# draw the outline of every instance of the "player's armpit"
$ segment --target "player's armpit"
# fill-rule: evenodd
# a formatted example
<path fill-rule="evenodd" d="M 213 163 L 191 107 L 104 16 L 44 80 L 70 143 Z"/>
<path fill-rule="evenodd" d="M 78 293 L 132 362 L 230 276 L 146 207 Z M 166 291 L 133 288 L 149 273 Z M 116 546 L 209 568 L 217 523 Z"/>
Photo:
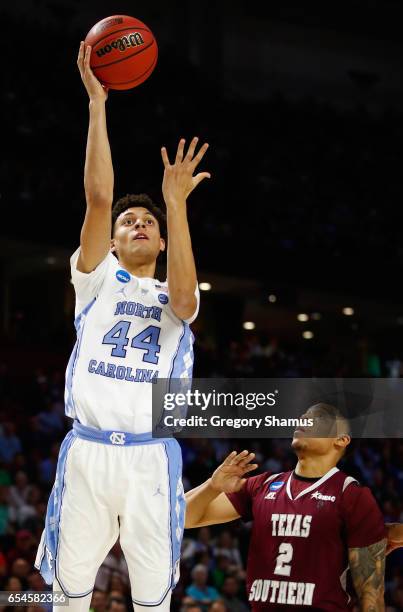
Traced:
<path fill-rule="evenodd" d="M 198 499 L 204 492 L 198 488 L 200 493 L 191 491 L 185 495 L 187 505 L 186 509 L 185 528 L 194 528 L 229 522 L 238 519 L 240 516 L 230 501 L 225 493 L 221 493 L 211 501 L 207 505 L 202 512 L 199 512 L 201 499 Z"/>
<path fill-rule="evenodd" d="M 349 548 L 349 564 L 353 582 L 360 604 L 360 610 L 363 612 L 383 612 L 385 608 L 384 601 L 384 582 L 385 568 L 386 538 L 367 547 L 357 548 Z"/>

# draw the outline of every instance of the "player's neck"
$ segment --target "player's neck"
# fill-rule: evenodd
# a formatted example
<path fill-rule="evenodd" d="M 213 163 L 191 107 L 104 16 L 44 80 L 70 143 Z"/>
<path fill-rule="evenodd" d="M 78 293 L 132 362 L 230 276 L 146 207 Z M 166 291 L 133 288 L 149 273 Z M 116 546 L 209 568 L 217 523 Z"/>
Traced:
<path fill-rule="evenodd" d="M 308 478 L 319 478 L 326 474 L 329 470 L 336 466 L 333 459 L 326 456 L 314 456 L 316 457 L 299 456 L 297 466 L 296 464 L 295 472 L 298 476 L 302 476 Z"/>
<path fill-rule="evenodd" d="M 156 262 L 143 262 L 145 263 L 129 261 L 123 258 L 119 258 L 119 264 L 126 270 L 131 274 L 136 277 L 143 278 L 154 278 L 156 266 Z"/>

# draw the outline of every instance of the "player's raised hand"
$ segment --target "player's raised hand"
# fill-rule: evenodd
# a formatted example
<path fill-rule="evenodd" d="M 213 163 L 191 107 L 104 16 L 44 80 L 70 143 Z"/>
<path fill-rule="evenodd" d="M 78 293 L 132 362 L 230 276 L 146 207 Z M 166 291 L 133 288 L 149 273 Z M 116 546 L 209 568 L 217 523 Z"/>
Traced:
<path fill-rule="evenodd" d="M 105 101 L 108 96 L 108 91 L 95 76 L 90 66 L 91 47 L 84 44 L 83 40 L 80 45 L 77 61 L 78 66 L 82 80 L 89 96 L 90 100 L 96 100 L 96 99 Z"/>
<path fill-rule="evenodd" d="M 246 481 L 244 477 L 247 473 L 256 469 L 258 465 L 254 463 L 251 463 L 255 456 L 256 455 L 245 450 L 240 453 L 233 451 L 215 471 L 211 478 L 211 487 L 216 490 L 221 492 L 230 493 L 239 491 L 242 488 Z"/>
<path fill-rule="evenodd" d="M 205 154 L 209 145 L 204 143 L 195 156 L 195 152 L 198 141 L 197 137 L 193 138 L 186 154 L 184 153 L 185 143 L 185 139 L 180 139 L 174 164 L 170 164 L 166 148 L 162 146 L 161 153 L 164 166 L 164 173 L 162 187 L 163 194 L 166 205 L 185 203 L 188 196 L 203 179 L 212 177 L 209 172 L 200 172 L 194 176 L 194 172 Z"/>

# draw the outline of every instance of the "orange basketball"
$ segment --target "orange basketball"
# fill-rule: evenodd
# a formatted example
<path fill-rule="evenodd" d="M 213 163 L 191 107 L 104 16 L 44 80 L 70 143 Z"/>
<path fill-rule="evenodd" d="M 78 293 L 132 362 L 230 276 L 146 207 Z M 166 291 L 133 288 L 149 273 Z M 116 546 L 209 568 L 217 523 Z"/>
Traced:
<path fill-rule="evenodd" d="M 111 89 L 122 90 L 134 88 L 146 80 L 152 73 L 157 63 L 158 49 L 156 41 L 151 31 L 144 23 L 133 17 L 122 15 L 114 15 L 98 22 L 88 33 L 85 39 L 85 44 L 92 46 L 90 65 L 97 78 L 106 86 Z"/>

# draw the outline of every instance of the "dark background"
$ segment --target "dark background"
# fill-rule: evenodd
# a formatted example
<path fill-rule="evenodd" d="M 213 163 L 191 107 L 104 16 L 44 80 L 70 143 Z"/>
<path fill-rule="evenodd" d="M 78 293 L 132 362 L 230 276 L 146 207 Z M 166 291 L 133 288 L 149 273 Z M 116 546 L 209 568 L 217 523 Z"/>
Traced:
<path fill-rule="evenodd" d="M 2 31 L 0 200 L 2 207 L 0 270 L 0 351 L 2 404 L 0 415 L 0 465 L 4 527 L 0 541 L 5 553 L 4 578 L 15 574 L 10 557 L 18 531 L 27 526 L 7 510 L 7 495 L 21 469 L 38 492 L 31 503 L 37 522 L 30 526 L 34 547 L 54 468 L 55 442 L 63 436 L 63 372 L 74 341 L 73 317 L 74 301 L 67 259 L 77 246 L 85 208 L 83 170 L 89 104 L 76 67 L 77 45 L 96 21 L 117 12 L 141 18 L 153 31 L 159 44 L 159 62 L 150 80 L 129 92 L 109 92 L 108 123 L 114 163 L 116 196 L 145 191 L 162 204 L 160 145 L 173 152 L 179 138 L 197 135 L 211 145 L 202 167 L 213 174 L 189 199 L 189 218 L 200 281 L 209 282 L 213 289 L 202 293 L 201 313 L 196 323 L 196 376 L 401 376 L 403 371 L 402 220 L 402 65 L 400 3 L 396 0 L 283 1 L 279 4 L 248 0 L 141 2 L 23 0 L 0 9 Z M 402 520 L 403 447 L 400 441 L 364 443 L 353 452 L 349 467 L 363 481 L 371 485 L 388 520 Z M 198 445 L 184 449 L 188 485 L 198 484 L 227 449 Z M 388 559 L 389 604 L 403 607 L 401 556 Z M 275 454 L 281 468 L 293 461 L 283 448 L 261 447 L 262 466 Z M 7 455 L 14 435 L 23 446 Z M 355 309 L 352 317 L 342 314 L 345 306 Z M 253 331 L 242 328 L 246 320 L 255 324 Z M 301 312 L 308 316 L 303 323 L 296 318 Z"/>

